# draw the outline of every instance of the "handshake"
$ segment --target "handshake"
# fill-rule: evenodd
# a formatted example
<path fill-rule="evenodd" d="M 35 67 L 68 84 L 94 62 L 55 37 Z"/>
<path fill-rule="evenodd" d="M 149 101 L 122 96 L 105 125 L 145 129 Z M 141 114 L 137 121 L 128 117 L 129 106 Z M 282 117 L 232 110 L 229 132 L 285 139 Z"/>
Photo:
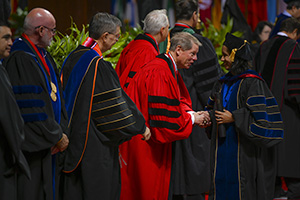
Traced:
<path fill-rule="evenodd" d="M 211 120 L 208 112 L 206 111 L 199 111 L 194 113 L 193 112 L 195 119 L 194 124 L 195 124 L 203 128 L 205 128 L 211 125 Z"/>

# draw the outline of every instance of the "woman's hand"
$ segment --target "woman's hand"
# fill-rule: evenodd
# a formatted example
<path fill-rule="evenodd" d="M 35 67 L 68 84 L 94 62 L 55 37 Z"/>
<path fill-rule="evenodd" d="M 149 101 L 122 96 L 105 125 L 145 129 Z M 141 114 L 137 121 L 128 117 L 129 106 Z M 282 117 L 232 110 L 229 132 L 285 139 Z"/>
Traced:
<path fill-rule="evenodd" d="M 215 115 L 217 123 L 217 124 L 221 124 L 230 123 L 234 122 L 234 119 L 232 113 L 229 111 L 224 109 L 223 111 L 215 111 Z"/>

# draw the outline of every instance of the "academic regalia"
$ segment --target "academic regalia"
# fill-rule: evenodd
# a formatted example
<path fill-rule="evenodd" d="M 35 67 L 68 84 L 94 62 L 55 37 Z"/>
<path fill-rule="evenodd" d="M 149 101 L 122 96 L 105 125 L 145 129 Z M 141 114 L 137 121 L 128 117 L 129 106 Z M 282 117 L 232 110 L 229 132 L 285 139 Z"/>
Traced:
<path fill-rule="evenodd" d="M 153 37 L 149 34 L 140 34 L 124 48 L 120 56 L 119 60 L 115 69 L 119 77 L 122 88 L 127 87 L 130 81 L 142 66 L 144 65 L 155 58 L 159 53 L 159 51 L 157 43 Z"/>
<path fill-rule="evenodd" d="M 146 128 L 144 118 L 135 105 L 122 89 L 117 75 L 109 62 L 104 61 L 99 47 L 96 42 L 93 47 L 85 47 L 81 46 L 71 53 L 68 59 L 73 58 L 73 54 L 78 53 L 82 55 L 76 63 L 67 60 L 62 69 L 62 74 L 67 70 L 73 68 L 69 77 L 64 76 L 66 106 L 70 119 L 69 123 L 70 131 L 69 139 L 70 143 L 65 155 L 64 176 L 64 187 L 63 200 L 83 200 L 105 199 L 116 200 L 120 198 L 120 179 L 119 158 L 118 145 L 134 136 L 138 134 L 143 134 Z M 80 48 L 81 52 L 77 52 Z"/>
<path fill-rule="evenodd" d="M 147 125 L 151 131 L 151 139 L 145 142 L 141 140 L 141 137 L 135 137 L 120 146 L 121 160 L 122 164 L 121 172 L 122 180 L 121 199 L 124 200 L 151 200 L 159 200 L 168 198 L 171 171 L 172 157 L 172 142 L 178 140 L 187 138 L 190 134 L 192 130 L 192 124 L 191 115 L 186 111 L 192 111 L 190 98 L 188 92 L 180 75 L 175 72 L 175 67 L 174 63 L 170 57 L 170 55 L 160 54 L 155 59 L 144 66 L 135 76 L 125 91 L 134 102 L 143 114 Z"/>
<path fill-rule="evenodd" d="M 230 72 L 221 78 L 214 87 L 208 103 L 208 108 L 212 109 L 215 102 L 214 93 L 221 91 L 222 103 L 225 109 L 231 112 L 235 121 L 224 125 L 226 129 L 226 135 L 221 137 L 215 119 L 212 117 L 211 144 L 211 169 L 213 180 L 211 186 L 209 199 L 214 200 L 232 199 L 249 200 L 268 200 L 273 199 L 274 192 L 276 168 L 275 166 L 276 156 L 274 146 L 283 140 L 283 124 L 277 103 L 267 85 L 257 73 L 251 70 L 247 70 L 241 74 L 233 77 Z"/>
<path fill-rule="evenodd" d="M 62 137 L 63 132 L 67 134 L 66 121 L 67 123 L 67 117 L 61 96 L 60 84 L 55 63 L 51 56 L 43 49 L 33 45 L 25 34 L 23 36 L 15 41 L 12 47 L 11 54 L 4 64 L 10 78 L 16 98 L 18 104 L 25 123 L 25 140 L 22 146 L 23 152 L 28 162 L 31 173 L 31 181 L 24 175 L 18 175 L 18 196 L 23 199 L 53 200 L 53 191 L 57 196 L 58 188 L 54 189 L 52 186 L 54 182 L 52 174 L 54 171 L 59 169 L 59 165 L 54 163 L 58 156 L 54 157 L 51 156 L 51 149 Z M 59 178 L 59 175 L 54 178 Z M 60 180 L 54 180 L 57 182 Z"/>
<path fill-rule="evenodd" d="M 16 180 L 17 174 L 22 173 L 28 177 L 30 177 L 30 173 L 28 164 L 21 150 L 21 146 L 24 140 L 24 123 L 13 93 L 12 88 L 7 73 L 2 65 L 0 60 L 0 102 L 1 109 L 0 118 L 0 156 L 1 160 L 0 165 L 0 193 L 1 199 L 6 200 L 17 200 L 17 184 Z"/>
<path fill-rule="evenodd" d="M 299 107 L 300 99 L 300 92 L 299 87 L 300 77 L 300 50 L 299 45 L 296 41 L 284 36 L 276 36 L 262 44 L 255 59 L 255 65 L 257 70 L 266 81 L 279 105 L 284 123 L 284 132 L 285 130 L 284 140 L 278 145 L 278 170 L 277 175 L 280 176 L 300 179 L 300 148 L 299 144 L 300 138 L 299 131 L 300 133 L 300 111 Z"/>
<path fill-rule="evenodd" d="M 281 13 L 276 17 L 275 24 L 269 36 L 269 38 L 273 38 L 271 37 L 276 36 L 280 29 L 281 23 L 285 20 L 292 17 L 291 16 L 287 11 L 283 11 L 285 12 Z"/>
<path fill-rule="evenodd" d="M 173 194 L 178 195 L 182 195 L 186 194 L 193 195 L 200 194 L 208 191 L 210 184 L 210 172 L 209 168 L 210 142 L 205 133 L 205 129 L 201 128 L 198 126 L 194 126 L 192 133 L 189 138 L 177 141 L 173 143 L 173 151 L 174 159 L 172 172 L 173 184 Z M 171 37 L 178 32 L 189 32 L 198 39 L 202 46 L 199 46 L 199 50 L 197 54 L 197 60 L 191 65 L 189 69 L 178 69 L 188 90 L 192 101 L 192 106 L 193 110 L 198 111 L 203 110 L 215 82 L 220 78 L 222 73 L 218 61 L 217 55 L 211 42 L 206 38 L 194 32 L 190 26 L 182 23 L 176 23 L 174 28 L 171 29 Z"/>
<path fill-rule="evenodd" d="M 70 53 L 66 59 L 63 64 L 63 70 L 61 70 L 61 80 L 63 89 L 64 91 L 67 84 L 68 79 L 73 69 L 73 68 L 76 64 L 83 54 L 90 50 L 90 48 L 86 48 L 85 46 L 79 45 L 75 50 Z M 66 67 L 67 66 L 69 67 Z"/>

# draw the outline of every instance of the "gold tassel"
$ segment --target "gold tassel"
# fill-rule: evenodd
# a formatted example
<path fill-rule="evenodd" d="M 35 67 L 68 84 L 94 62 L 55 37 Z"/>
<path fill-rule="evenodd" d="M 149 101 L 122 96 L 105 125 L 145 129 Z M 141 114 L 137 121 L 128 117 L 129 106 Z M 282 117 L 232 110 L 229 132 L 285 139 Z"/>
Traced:
<path fill-rule="evenodd" d="M 233 63 L 234 61 L 237 49 L 235 47 L 233 50 L 232 48 L 231 54 L 229 56 L 230 59 Z"/>
<path fill-rule="evenodd" d="M 236 48 L 232 49 L 231 54 L 229 56 L 230 59 L 233 63 L 235 59 L 236 52 L 246 45 L 248 43 L 249 44 L 247 40 L 244 40 L 244 44 L 239 47 L 239 49 Z"/>

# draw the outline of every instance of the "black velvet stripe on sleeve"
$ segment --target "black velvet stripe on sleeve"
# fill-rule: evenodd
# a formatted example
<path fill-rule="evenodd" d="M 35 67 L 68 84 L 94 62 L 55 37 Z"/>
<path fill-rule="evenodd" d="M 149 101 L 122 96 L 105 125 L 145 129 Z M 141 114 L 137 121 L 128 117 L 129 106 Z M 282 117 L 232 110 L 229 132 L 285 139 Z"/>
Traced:
<path fill-rule="evenodd" d="M 300 59 L 292 58 L 291 58 L 289 62 L 289 64 L 300 64 Z"/>
<path fill-rule="evenodd" d="M 104 102 L 113 100 L 121 97 L 121 88 L 117 88 L 112 90 L 111 90 L 96 94 L 93 97 L 93 105 L 96 104 L 102 103 Z"/>
<path fill-rule="evenodd" d="M 94 118 L 94 119 L 96 122 L 97 127 L 103 132 L 107 132 L 122 129 L 132 125 L 136 123 L 136 122 L 134 119 L 133 115 L 129 109 L 125 109 L 117 112 L 112 113 L 107 115 L 98 117 L 99 118 Z"/>
<path fill-rule="evenodd" d="M 38 94 L 42 92 L 43 91 L 42 87 L 33 85 L 23 85 L 21 86 L 13 86 L 13 92 L 16 94 L 20 94 L 33 93 Z"/>
<path fill-rule="evenodd" d="M 288 82 L 289 85 L 295 85 L 293 84 L 300 85 L 300 79 L 289 79 Z"/>
<path fill-rule="evenodd" d="M 148 98 L 148 102 L 151 103 L 162 103 L 172 106 L 176 106 L 180 105 L 180 101 L 177 99 L 171 99 L 166 97 L 158 96 L 149 96 Z"/>
<path fill-rule="evenodd" d="M 95 118 L 99 118 L 103 116 L 107 116 L 112 114 L 120 112 L 120 110 L 126 110 L 127 108 L 126 102 L 124 101 L 117 103 L 111 105 L 105 106 L 102 107 L 102 106 L 99 108 L 93 109 L 92 114 L 93 112 L 93 117 Z"/>
<path fill-rule="evenodd" d="M 128 75 L 128 77 L 133 78 L 136 73 L 137 72 L 131 71 L 130 71 Z"/>
<path fill-rule="evenodd" d="M 288 74 L 300 74 L 300 68 L 291 68 L 289 69 L 288 70 Z"/>
<path fill-rule="evenodd" d="M 173 118 L 177 118 L 181 116 L 181 114 L 179 112 L 175 111 L 171 111 L 166 109 L 156 108 L 149 108 L 149 114 L 152 115 L 159 115 L 168 117 Z"/>
<path fill-rule="evenodd" d="M 288 95 L 291 96 L 296 95 L 300 95 L 300 87 L 297 89 L 292 89 L 288 90 Z"/>

